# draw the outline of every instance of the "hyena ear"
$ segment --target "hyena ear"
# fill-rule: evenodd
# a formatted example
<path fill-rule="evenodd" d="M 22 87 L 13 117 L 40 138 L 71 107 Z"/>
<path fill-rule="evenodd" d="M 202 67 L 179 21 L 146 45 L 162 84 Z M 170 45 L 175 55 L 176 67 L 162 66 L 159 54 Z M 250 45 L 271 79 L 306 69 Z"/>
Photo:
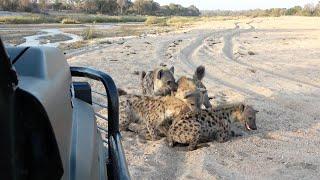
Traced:
<path fill-rule="evenodd" d="M 145 71 L 141 71 L 141 79 L 142 79 L 146 76 L 146 72 Z"/>
<path fill-rule="evenodd" d="M 158 71 L 157 75 L 157 79 L 161 79 L 163 75 L 163 70 L 162 69 Z"/>
<path fill-rule="evenodd" d="M 193 78 L 196 80 L 200 80 L 200 81 L 204 78 L 205 74 L 205 67 L 201 65 L 202 66 L 198 66 L 196 70 Z"/>
<path fill-rule="evenodd" d="M 174 73 L 174 66 L 173 66 L 168 70 L 170 70 L 173 75 Z"/>

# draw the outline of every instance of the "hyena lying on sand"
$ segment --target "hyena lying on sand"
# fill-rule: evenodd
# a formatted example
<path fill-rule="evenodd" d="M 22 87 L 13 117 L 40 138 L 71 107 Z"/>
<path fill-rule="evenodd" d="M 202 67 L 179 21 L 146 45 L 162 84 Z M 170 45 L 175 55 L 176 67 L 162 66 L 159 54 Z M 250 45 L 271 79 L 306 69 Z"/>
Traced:
<path fill-rule="evenodd" d="M 174 119 L 172 125 L 171 125 L 167 134 L 167 139 L 169 146 L 173 146 L 174 142 L 185 144 L 189 144 L 188 150 L 194 150 L 197 144 L 201 142 L 207 142 L 212 140 L 216 140 L 219 142 L 224 142 L 229 140 L 230 136 L 235 135 L 233 130 L 234 126 L 238 123 L 242 124 L 247 130 L 256 130 L 256 113 L 259 112 L 255 110 L 250 106 L 246 105 L 242 103 L 225 105 L 218 108 L 210 110 L 208 109 L 195 112 L 189 112 L 181 114 Z"/>

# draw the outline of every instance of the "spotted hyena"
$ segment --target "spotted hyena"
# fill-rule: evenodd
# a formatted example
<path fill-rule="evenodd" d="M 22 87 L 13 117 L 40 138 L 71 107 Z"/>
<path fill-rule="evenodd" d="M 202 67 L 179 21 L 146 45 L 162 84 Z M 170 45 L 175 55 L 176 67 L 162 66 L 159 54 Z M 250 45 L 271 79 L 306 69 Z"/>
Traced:
<path fill-rule="evenodd" d="M 194 150 L 197 144 L 201 142 L 205 142 L 213 140 L 217 140 L 219 142 L 224 142 L 228 140 L 231 135 L 236 135 L 234 129 L 234 125 L 238 123 L 242 124 L 247 130 L 256 130 L 256 113 L 259 112 L 255 110 L 250 106 L 246 105 L 242 103 L 237 104 L 225 105 L 221 107 L 213 109 L 207 109 L 195 112 L 189 112 L 181 114 L 174 119 L 172 124 L 169 129 L 167 136 L 169 146 L 173 146 L 174 142 L 185 144 L 189 144 L 188 150 Z"/>

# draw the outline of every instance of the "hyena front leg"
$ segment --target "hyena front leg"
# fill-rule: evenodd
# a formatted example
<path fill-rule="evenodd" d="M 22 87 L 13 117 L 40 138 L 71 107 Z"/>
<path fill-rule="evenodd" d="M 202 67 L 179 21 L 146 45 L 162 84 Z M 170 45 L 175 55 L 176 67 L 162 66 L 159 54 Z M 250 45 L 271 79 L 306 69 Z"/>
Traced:
<path fill-rule="evenodd" d="M 131 107 L 129 102 L 127 101 L 125 101 L 120 104 L 120 113 L 119 124 L 120 130 L 124 130 L 124 131 L 128 130 L 129 124 L 131 123 L 133 116 L 131 111 Z"/>
<path fill-rule="evenodd" d="M 146 122 L 146 127 L 148 131 L 152 141 L 154 141 L 158 139 L 156 127 L 153 122 L 150 122 L 150 120 Z"/>
<path fill-rule="evenodd" d="M 166 139 L 168 143 L 168 146 L 173 147 L 174 145 L 173 135 L 174 131 L 173 128 L 173 124 L 169 129 L 167 134 L 167 138 Z"/>
<path fill-rule="evenodd" d="M 221 143 L 228 141 L 230 138 L 230 134 L 232 133 L 225 130 L 219 130 L 217 133 L 217 141 Z"/>
<path fill-rule="evenodd" d="M 188 133 L 190 138 L 189 143 L 188 150 L 191 151 L 196 149 L 196 147 L 200 141 L 201 131 L 201 126 L 199 124 L 195 124 L 192 128 L 192 130 Z"/>

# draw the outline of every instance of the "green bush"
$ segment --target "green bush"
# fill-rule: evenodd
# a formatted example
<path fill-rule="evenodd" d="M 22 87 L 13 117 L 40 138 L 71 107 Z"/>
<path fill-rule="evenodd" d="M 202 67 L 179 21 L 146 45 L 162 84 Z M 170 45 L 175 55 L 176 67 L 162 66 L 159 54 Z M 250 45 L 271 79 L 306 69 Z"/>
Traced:
<path fill-rule="evenodd" d="M 83 35 L 82 35 L 84 40 L 90 40 L 96 38 L 100 37 L 99 36 L 99 34 L 93 27 L 89 27 L 85 29 L 83 33 Z"/>
<path fill-rule="evenodd" d="M 29 16 L 6 16 L 0 17 L 0 23 L 9 24 L 33 24 L 50 23 L 59 23 L 60 21 L 60 19 L 59 18 L 55 18 L 50 16 L 40 15 L 33 15 Z"/>
<path fill-rule="evenodd" d="M 71 18 L 78 21 L 80 23 L 111 23 L 128 22 L 144 22 L 146 19 L 146 17 L 140 16 L 115 16 L 97 15 L 80 15 L 72 16 L 73 15 L 69 16 Z"/>
<path fill-rule="evenodd" d="M 109 23 L 130 22 L 144 22 L 147 18 L 143 16 L 118 16 L 96 15 L 78 14 L 56 15 L 47 15 L 31 14 L 27 14 L 29 15 L 21 16 L 1 16 L 0 19 L 0 23 L 9 24 L 31 24 L 52 23 L 72 24 L 87 23 Z"/>

